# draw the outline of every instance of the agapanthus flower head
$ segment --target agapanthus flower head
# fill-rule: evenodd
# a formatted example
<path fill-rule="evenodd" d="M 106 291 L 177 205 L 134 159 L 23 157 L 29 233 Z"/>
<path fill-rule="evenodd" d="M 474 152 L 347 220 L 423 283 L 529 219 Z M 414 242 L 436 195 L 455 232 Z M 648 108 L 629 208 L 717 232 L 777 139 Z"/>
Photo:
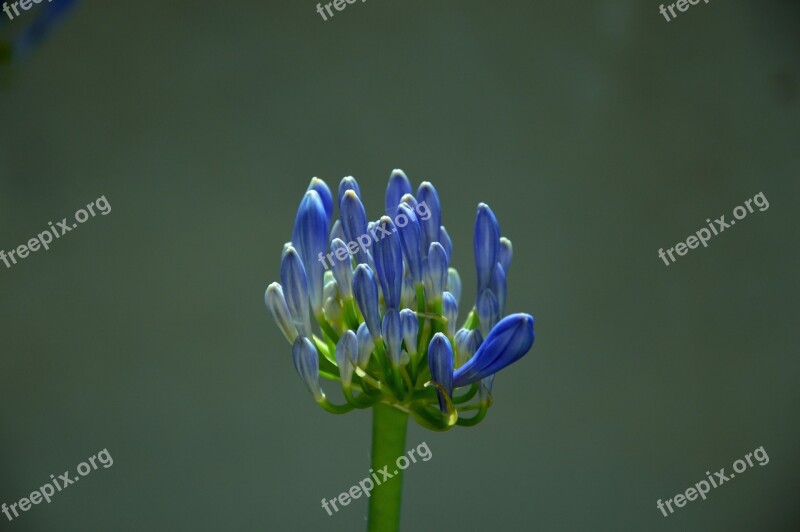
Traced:
<path fill-rule="evenodd" d="M 422 182 L 414 195 L 411 182 L 403 170 L 393 170 L 387 186 L 384 209 L 376 220 L 370 222 L 355 177 L 342 178 L 335 197 L 323 180 L 313 178 L 298 207 L 291 239 L 281 251 L 280 283 L 271 283 L 265 294 L 265 305 L 292 348 L 293 364 L 319 405 L 336 414 L 385 402 L 409 413 L 422 425 L 435 430 L 446 430 L 457 424 L 467 426 L 479 423 L 492 403 L 491 392 L 495 374 L 524 356 L 534 343 L 533 317 L 527 314 L 504 315 L 507 298 L 507 278 L 512 256 L 511 242 L 500 234 L 499 222 L 487 204 L 478 204 L 473 244 L 477 274 L 477 292 L 462 324 L 458 322 L 462 291 L 461 278 L 453 263 L 453 241 L 442 223 L 442 207 L 439 194 L 430 182 Z M 336 405 L 325 396 L 319 377 L 340 381 L 346 402 Z"/>

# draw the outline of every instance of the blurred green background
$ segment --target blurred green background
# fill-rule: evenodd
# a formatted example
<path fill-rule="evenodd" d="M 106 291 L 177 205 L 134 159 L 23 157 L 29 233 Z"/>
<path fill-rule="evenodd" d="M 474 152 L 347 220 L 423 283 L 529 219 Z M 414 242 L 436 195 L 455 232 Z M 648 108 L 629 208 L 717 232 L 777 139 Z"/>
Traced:
<path fill-rule="evenodd" d="M 654 1 L 554 2 L 358 2 L 324 23 L 309 2 L 84 2 L 25 62 L 5 71 L 0 96 L 0 249 L 11 250 L 103 194 L 113 208 L 12 268 L 0 268 L 0 502 L 11 503 L 106 447 L 115 461 L 9 524 L 0 514 L 0 530 L 32 531 L 251 530 L 363 530 L 367 508 L 363 497 L 330 518 L 319 505 L 368 475 L 369 413 L 330 416 L 315 405 L 291 365 L 289 347 L 263 307 L 263 291 L 278 275 L 281 245 L 289 239 L 296 206 L 312 175 L 336 185 L 343 175 L 357 176 L 371 217 L 380 212 L 386 180 L 394 167 L 437 185 L 464 284 L 462 319 L 473 295 L 472 226 L 478 201 L 489 203 L 514 246 L 507 310 L 534 313 L 538 340 L 528 356 L 495 380 L 495 404 L 482 425 L 438 434 L 412 424 L 407 445 L 427 442 L 434 458 L 407 469 L 403 530 L 794 531 L 800 523 L 800 431 L 798 427 L 798 170 L 800 166 L 800 4 L 790 1 L 701 3 L 667 24 Z M 671 497 L 763 444 L 771 459 L 664 519 L 655 501 Z M 656 250 L 669 247 L 763 190 L 771 204 L 666 268 Z"/>

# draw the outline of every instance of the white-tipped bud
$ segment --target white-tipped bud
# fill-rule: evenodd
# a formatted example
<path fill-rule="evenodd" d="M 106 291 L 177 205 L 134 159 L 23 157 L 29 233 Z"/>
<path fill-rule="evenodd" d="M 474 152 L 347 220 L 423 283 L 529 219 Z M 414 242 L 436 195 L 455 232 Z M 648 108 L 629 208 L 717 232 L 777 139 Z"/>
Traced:
<path fill-rule="evenodd" d="M 341 383 L 344 388 L 349 388 L 351 385 L 352 377 L 358 357 L 358 343 L 356 335 L 352 330 L 347 330 L 340 338 L 335 350 L 335 357 L 339 370 Z"/>
<path fill-rule="evenodd" d="M 297 330 L 290 315 L 288 307 L 286 303 L 281 285 L 274 281 L 267 289 L 265 293 L 265 306 L 270 313 L 289 344 L 293 344 L 298 334 Z"/>

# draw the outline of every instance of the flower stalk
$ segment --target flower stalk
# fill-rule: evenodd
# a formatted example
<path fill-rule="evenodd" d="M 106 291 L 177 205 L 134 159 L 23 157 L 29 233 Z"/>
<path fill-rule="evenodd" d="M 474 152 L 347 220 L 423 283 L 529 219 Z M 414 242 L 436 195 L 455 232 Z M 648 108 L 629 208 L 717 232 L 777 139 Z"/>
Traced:
<path fill-rule="evenodd" d="M 405 453 L 406 437 L 409 414 L 383 402 L 378 402 L 373 408 L 373 416 L 371 462 L 371 471 L 380 479 L 380 470 L 388 465 L 388 471 L 393 477 L 376 486 L 372 492 L 369 501 L 368 532 L 399 532 L 403 483 L 403 470 L 395 467 L 397 458 Z"/>

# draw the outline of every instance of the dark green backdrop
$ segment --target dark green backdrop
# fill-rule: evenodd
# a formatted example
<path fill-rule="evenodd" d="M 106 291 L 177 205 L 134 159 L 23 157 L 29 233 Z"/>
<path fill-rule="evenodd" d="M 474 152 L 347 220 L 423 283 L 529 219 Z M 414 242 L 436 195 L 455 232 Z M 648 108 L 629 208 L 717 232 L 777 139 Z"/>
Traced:
<path fill-rule="evenodd" d="M 537 339 L 532 352 L 495 382 L 495 405 L 481 426 L 438 434 L 411 427 L 408 446 L 426 441 L 434 457 L 406 471 L 404 530 L 796 531 L 800 467 L 798 423 L 798 187 L 800 116 L 800 5 L 789 1 L 704 2 L 667 24 L 654 1 L 444 2 L 368 0 L 323 23 L 312 0 L 273 2 L 84 2 L 26 62 L 5 73 L 0 91 L 0 249 L 9 250 L 103 194 L 113 213 L 95 219 L 0 275 L 0 502 L 11 503 L 106 447 L 114 459 L 114 467 L 100 470 L 9 524 L 0 514 L 0 531 L 362 530 L 367 509 L 363 498 L 330 518 L 319 505 L 367 475 L 370 423 L 365 411 L 336 418 L 316 407 L 291 365 L 289 348 L 263 308 L 262 291 L 277 277 L 281 247 L 289 238 L 296 205 L 312 175 L 334 184 L 345 174 L 359 178 L 371 217 L 378 215 L 390 169 L 402 167 L 413 180 L 436 183 L 469 303 L 475 282 L 471 237 L 477 202 L 489 202 L 514 246 L 508 309 L 535 314 Z M 771 204 L 668 268 L 657 257 L 658 248 L 669 247 L 762 190 Z M 771 459 L 665 519 L 654 506 L 763 444 Z"/>

